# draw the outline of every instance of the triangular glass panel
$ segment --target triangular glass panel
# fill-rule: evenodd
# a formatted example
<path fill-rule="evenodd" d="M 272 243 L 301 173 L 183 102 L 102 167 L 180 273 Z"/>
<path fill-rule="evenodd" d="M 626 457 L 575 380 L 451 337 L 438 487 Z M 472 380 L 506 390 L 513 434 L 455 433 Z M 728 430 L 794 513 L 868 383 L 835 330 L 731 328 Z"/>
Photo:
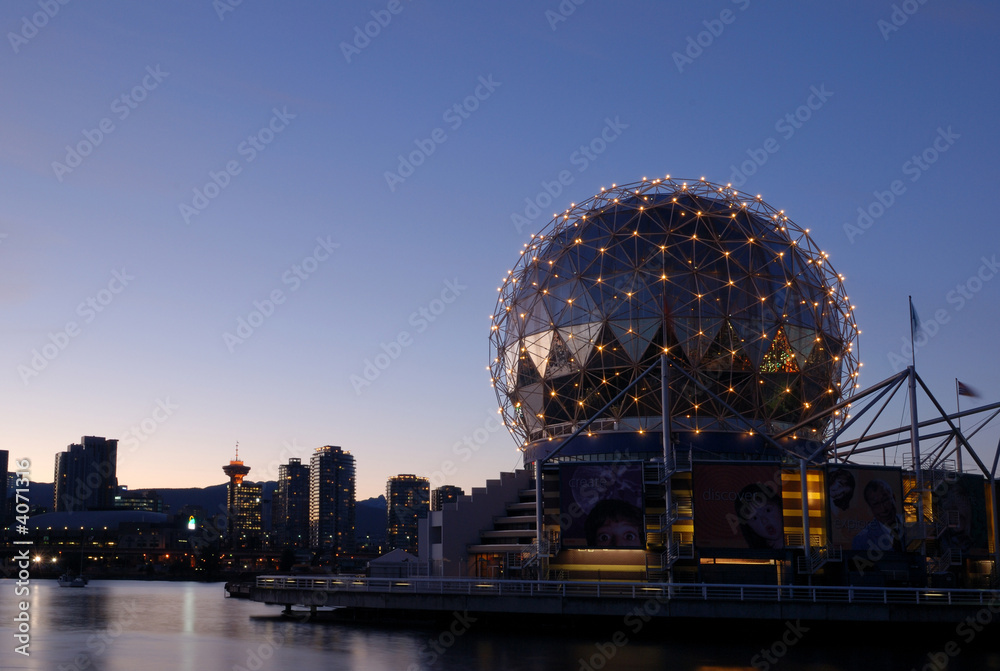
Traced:
<path fill-rule="evenodd" d="M 638 319 L 631 322 L 625 321 L 609 321 L 612 331 L 632 361 L 637 363 L 661 325 L 662 319 Z"/>
<path fill-rule="evenodd" d="M 757 369 L 744 351 L 734 329 L 730 322 L 726 321 L 720 328 L 715 339 L 702 357 L 701 366 L 704 370 L 725 371 L 752 371 Z"/>
<path fill-rule="evenodd" d="M 544 298 L 554 324 L 562 326 L 583 322 L 593 321 L 596 312 L 594 303 L 590 294 L 579 281 L 571 281 L 552 289 Z"/>
<path fill-rule="evenodd" d="M 798 373 L 799 369 L 794 352 L 791 347 L 785 333 L 784 329 L 779 328 L 776 333 L 771 346 L 764 356 L 760 368 L 761 373 Z"/>
<path fill-rule="evenodd" d="M 759 368 L 765 354 L 770 348 L 778 328 L 777 324 L 771 323 L 762 324 L 757 320 L 734 319 L 730 321 L 741 341 L 740 345 L 755 367 Z"/>
<path fill-rule="evenodd" d="M 551 318 L 540 296 L 530 307 L 522 311 L 518 316 L 523 324 L 523 332 L 527 337 L 551 329 Z"/>
<path fill-rule="evenodd" d="M 671 319 L 676 337 L 685 355 L 692 364 L 696 366 L 715 338 L 723 322 L 721 318 L 699 318 L 684 317 Z"/>
<path fill-rule="evenodd" d="M 812 329 L 785 323 L 783 327 L 790 346 L 795 356 L 799 369 L 804 367 L 817 341 L 817 332 Z"/>
<path fill-rule="evenodd" d="M 523 341 L 523 345 L 531 358 L 540 375 L 544 378 L 546 373 L 546 368 L 553 336 L 555 332 L 550 330 L 545 332 L 526 337 Z"/>
<path fill-rule="evenodd" d="M 576 361 L 563 339 L 558 332 L 554 330 L 548 355 L 544 376 L 549 379 L 569 374 L 580 369 L 580 365 Z"/>
<path fill-rule="evenodd" d="M 538 372 L 531 358 L 523 344 L 523 341 L 519 341 L 518 353 L 517 378 L 517 389 L 526 385 L 536 383 L 541 381 L 541 376 Z"/>
<path fill-rule="evenodd" d="M 570 326 L 559 330 L 559 334 L 572 356 L 581 366 L 585 366 L 599 334 L 602 322 L 594 322 Z"/>
<path fill-rule="evenodd" d="M 508 345 L 504 354 L 505 376 L 508 388 L 514 388 L 517 378 L 517 372 L 519 361 L 519 351 L 518 344 L 516 341 Z"/>
<path fill-rule="evenodd" d="M 519 389 L 518 394 L 518 398 L 522 412 L 527 424 L 529 431 L 535 431 L 544 427 L 544 417 L 538 417 L 543 414 L 544 402 L 544 388 L 543 383 L 534 383 L 536 384 L 527 385 Z"/>

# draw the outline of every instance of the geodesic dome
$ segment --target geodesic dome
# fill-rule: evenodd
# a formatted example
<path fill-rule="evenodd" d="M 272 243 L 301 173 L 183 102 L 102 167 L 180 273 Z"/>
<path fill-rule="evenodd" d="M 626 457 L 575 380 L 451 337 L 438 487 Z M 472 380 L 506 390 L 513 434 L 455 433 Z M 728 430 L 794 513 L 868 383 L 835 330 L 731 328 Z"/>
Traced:
<path fill-rule="evenodd" d="M 702 386 L 675 374 L 670 378 L 672 430 L 777 433 L 830 408 L 853 392 L 859 365 L 856 349 L 858 329 L 841 280 L 805 231 L 759 198 L 705 180 L 681 181 L 667 177 L 610 188 L 557 216 L 527 244 L 501 287 L 491 329 L 491 374 L 505 422 L 520 445 L 568 434 L 622 391 L 666 349 L 674 365 L 690 373 Z M 660 375 L 649 375 L 591 426 L 592 431 L 636 432 L 661 429 Z M 844 415 L 814 419 L 803 433 L 818 438 Z"/>

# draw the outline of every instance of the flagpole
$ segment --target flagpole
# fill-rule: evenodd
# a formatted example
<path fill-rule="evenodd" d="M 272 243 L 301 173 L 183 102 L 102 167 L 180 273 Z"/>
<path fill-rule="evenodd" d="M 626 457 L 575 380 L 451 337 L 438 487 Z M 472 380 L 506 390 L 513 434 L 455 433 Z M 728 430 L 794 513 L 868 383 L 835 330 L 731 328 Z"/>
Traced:
<path fill-rule="evenodd" d="M 956 466 L 958 474 L 962 472 L 962 451 L 963 447 L 959 436 L 956 436 Z M 960 400 L 959 386 L 959 382 L 956 376 L 955 381 L 956 395 L 957 421 L 959 433 L 961 431 Z"/>
<path fill-rule="evenodd" d="M 912 296 L 908 296 L 909 305 L 910 321 L 911 351 L 911 363 L 915 370 L 915 351 L 914 338 L 915 324 L 917 317 L 912 302 Z"/>

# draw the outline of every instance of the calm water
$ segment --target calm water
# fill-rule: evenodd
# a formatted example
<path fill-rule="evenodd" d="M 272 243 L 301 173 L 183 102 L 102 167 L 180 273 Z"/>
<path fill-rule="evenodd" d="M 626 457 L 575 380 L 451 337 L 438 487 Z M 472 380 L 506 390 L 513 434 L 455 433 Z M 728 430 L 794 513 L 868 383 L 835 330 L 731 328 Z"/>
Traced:
<path fill-rule="evenodd" d="M 306 623 L 275 618 L 281 608 L 223 597 L 222 584 L 98 581 L 82 589 L 59 588 L 53 581 L 31 581 L 31 657 L 14 654 L 13 621 L 18 602 L 12 580 L 0 580 L 0 669 L 127 671 L 145 670 L 308 671 L 315 670 L 406 671 L 411 669 L 482 670 L 579 670 L 581 658 L 594 662 L 591 668 L 672 671 L 732 671 L 766 667 L 763 658 L 753 658 L 782 635 L 784 625 L 776 624 L 773 633 L 730 644 L 731 633 L 707 620 L 704 624 L 704 642 L 691 642 L 691 636 L 669 636 L 666 641 L 636 640 L 619 647 L 608 643 L 615 632 L 567 633 L 496 632 L 475 623 L 454 641 L 439 628 L 393 628 Z M 884 646 L 820 636 L 810 631 L 769 668 L 778 670 L 843 671 L 850 669 L 907 670 L 931 664 L 926 654 L 940 649 L 947 637 L 936 643 L 920 637 L 895 637 Z M 982 635 L 993 636 L 992 648 L 964 651 L 949 662 L 948 669 L 1000 669 L 1000 648 L 995 629 Z M 451 645 L 438 654 L 427 644 L 430 639 Z M 597 645 L 615 653 L 603 665 Z M 954 626 L 944 626 L 943 633 L 954 632 Z"/>

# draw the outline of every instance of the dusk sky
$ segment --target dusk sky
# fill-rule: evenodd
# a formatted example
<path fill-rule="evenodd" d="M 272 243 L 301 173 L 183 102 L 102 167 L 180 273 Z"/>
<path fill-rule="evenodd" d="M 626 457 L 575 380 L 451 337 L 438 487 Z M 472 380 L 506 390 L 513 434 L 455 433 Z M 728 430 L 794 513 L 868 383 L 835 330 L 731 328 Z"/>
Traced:
<path fill-rule="evenodd" d="M 854 0 L 836 3 L 721 0 L 699 3 L 579 0 L 480 2 L 382 0 L 350 3 L 213 1 L 158 3 L 10 0 L 0 5 L 0 70 L 5 102 L 0 108 L 0 292 L 2 448 L 33 462 L 33 479 L 51 482 L 54 455 L 87 434 L 119 439 L 119 482 L 132 488 L 206 486 L 222 482 L 237 440 L 251 480 L 275 479 L 278 465 L 328 443 L 356 456 L 358 499 L 383 494 L 387 476 L 412 472 L 469 489 L 521 464 L 515 442 L 499 422 L 489 375 L 489 324 L 500 284 L 525 242 L 558 212 L 610 185 L 667 175 L 725 183 L 757 195 L 807 229 L 842 275 L 861 327 L 862 387 L 889 377 L 908 361 L 908 294 L 932 336 L 917 352 L 917 370 L 948 409 L 954 409 L 956 376 L 980 392 L 979 404 L 1000 400 L 1000 359 L 993 353 L 1000 293 L 1000 230 L 993 210 L 1000 151 L 1000 5 L 986 1 Z M 976 437 L 977 450 L 991 456 L 1000 432 L 987 430 Z"/>

